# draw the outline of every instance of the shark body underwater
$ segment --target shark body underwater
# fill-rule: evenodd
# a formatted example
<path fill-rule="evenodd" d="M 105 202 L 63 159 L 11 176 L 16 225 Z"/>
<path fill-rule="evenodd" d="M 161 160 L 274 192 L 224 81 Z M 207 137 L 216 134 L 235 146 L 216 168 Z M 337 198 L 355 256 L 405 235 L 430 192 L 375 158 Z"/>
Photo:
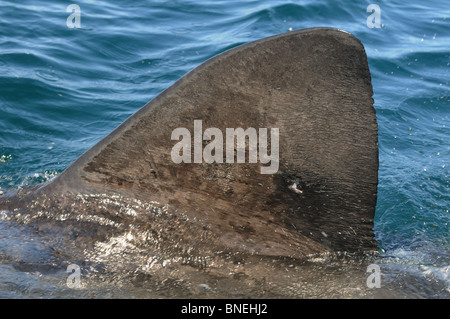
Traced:
<path fill-rule="evenodd" d="M 312 28 L 277 35 L 239 46 L 215 56 L 188 73 L 152 100 L 79 158 L 63 172 L 47 183 L 0 199 L 0 211 L 19 227 L 25 227 L 46 247 L 52 247 L 47 260 L 24 261 L 10 256 L 10 262 L 20 269 L 36 269 L 49 274 L 73 263 L 82 265 L 84 277 L 104 283 L 106 278 L 114 278 L 135 287 L 145 287 L 156 296 L 177 297 L 190 296 L 273 297 L 346 296 L 344 286 L 351 295 L 365 285 L 366 269 L 359 265 L 336 273 L 336 263 L 343 255 L 364 256 L 378 250 L 372 229 L 377 198 L 378 168 L 378 134 L 371 79 L 364 47 L 356 37 L 344 31 L 328 28 Z M 224 132 L 229 128 L 278 128 L 279 158 L 272 158 L 279 170 L 263 175 L 260 170 L 266 165 L 259 161 L 235 163 L 195 161 L 175 163 L 171 156 L 175 143 L 171 132 L 180 127 L 192 132 L 199 131 L 193 124 L 200 119 L 204 128 L 216 128 Z M 357 273 L 363 279 L 358 283 L 349 283 L 349 277 Z M 233 141 L 233 155 L 244 151 Z M 317 267 L 317 258 L 329 261 Z M 202 147 L 208 146 L 208 139 L 202 139 Z M 273 133 L 269 144 L 275 142 Z"/>

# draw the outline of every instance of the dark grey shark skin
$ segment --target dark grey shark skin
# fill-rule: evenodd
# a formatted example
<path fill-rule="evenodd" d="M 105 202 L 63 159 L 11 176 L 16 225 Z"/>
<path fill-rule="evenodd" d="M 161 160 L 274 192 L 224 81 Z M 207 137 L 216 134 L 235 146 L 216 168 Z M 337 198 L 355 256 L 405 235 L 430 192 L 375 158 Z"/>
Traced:
<path fill-rule="evenodd" d="M 145 235 L 139 247 L 158 253 L 199 257 L 227 252 L 239 252 L 260 256 L 283 256 L 299 259 L 322 252 L 372 252 L 378 249 L 372 230 L 377 196 L 378 168 L 377 122 L 373 105 L 371 79 L 364 47 L 356 37 L 344 31 L 330 28 L 311 28 L 273 36 L 234 48 L 210 59 L 187 74 L 152 100 L 79 158 L 51 182 L 33 191 L 0 201 L 0 209 L 8 210 L 17 221 L 30 225 L 63 250 L 67 242 L 62 243 L 56 238 L 63 235 L 70 238 L 71 249 L 90 249 L 94 244 L 131 231 Z M 170 152 L 177 141 L 170 140 L 174 128 L 184 127 L 193 132 L 193 120 L 202 120 L 204 129 L 215 126 L 225 133 L 226 128 L 279 128 L 279 171 L 274 174 L 260 174 L 261 163 L 223 164 L 173 163 Z M 291 188 L 293 182 L 297 185 L 299 192 Z"/>

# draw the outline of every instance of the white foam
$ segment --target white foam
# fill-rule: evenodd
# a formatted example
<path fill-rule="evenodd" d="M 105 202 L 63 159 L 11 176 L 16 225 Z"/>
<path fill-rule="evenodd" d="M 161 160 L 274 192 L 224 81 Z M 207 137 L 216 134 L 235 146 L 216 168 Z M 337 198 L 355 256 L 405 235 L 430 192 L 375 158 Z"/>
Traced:
<path fill-rule="evenodd" d="M 425 276 L 434 278 L 442 281 L 446 283 L 448 287 L 447 288 L 450 292 L 450 265 L 443 266 L 439 267 L 433 266 L 427 266 L 423 265 L 418 268 L 423 272 Z"/>
<path fill-rule="evenodd" d="M 0 210 L 0 220 L 6 220 L 6 221 L 10 220 L 10 211 L 6 210 Z"/>

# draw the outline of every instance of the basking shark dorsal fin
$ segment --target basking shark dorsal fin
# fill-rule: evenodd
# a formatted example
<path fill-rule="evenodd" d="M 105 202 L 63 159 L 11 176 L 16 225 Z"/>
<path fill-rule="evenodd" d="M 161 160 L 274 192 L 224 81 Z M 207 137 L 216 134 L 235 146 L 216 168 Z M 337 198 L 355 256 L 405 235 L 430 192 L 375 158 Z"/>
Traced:
<path fill-rule="evenodd" d="M 364 47 L 358 39 L 344 31 L 327 28 L 312 28 L 277 35 L 237 47 L 211 58 L 184 76 L 152 100 L 79 158 L 53 181 L 37 191 L 55 194 L 112 193 L 166 204 L 176 212 L 183 212 L 200 220 L 216 233 L 218 242 L 225 246 L 261 254 L 298 256 L 325 250 L 363 251 L 376 249 L 372 231 L 377 192 L 378 168 L 377 123 L 373 105 L 371 79 Z M 262 162 L 263 156 L 259 153 L 256 162 L 250 162 L 250 146 L 244 163 L 225 161 L 225 150 L 230 146 L 235 153 L 239 152 L 237 142 L 223 147 L 224 162 L 208 163 L 200 157 L 201 163 L 195 163 L 194 123 L 201 123 L 203 132 L 209 127 L 222 131 L 224 144 L 227 128 L 254 129 L 267 128 L 268 154 L 277 151 L 271 147 L 278 136 L 278 158 L 272 157 L 273 163 Z M 191 162 L 175 163 L 172 156 L 173 148 L 182 139 L 174 140 L 172 134 L 176 128 L 183 128 L 192 133 L 191 155 Z M 263 174 L 261 168 L 274 163 L 275 171 Z M 271 128 L 278 129 L 279 135 L 270 135 Z M 212 141 L 201 139 L 202 148 Z"/>

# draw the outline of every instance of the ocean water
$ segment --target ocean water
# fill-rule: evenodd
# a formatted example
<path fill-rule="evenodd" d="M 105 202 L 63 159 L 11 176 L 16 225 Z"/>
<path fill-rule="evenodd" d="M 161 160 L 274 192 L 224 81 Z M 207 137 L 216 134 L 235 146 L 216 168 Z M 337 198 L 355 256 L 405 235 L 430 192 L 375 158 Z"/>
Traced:
<path fill-rule="evenodd" d="M 252 1 L 175 1 L 137 0 L 126 4 L 122 1 L 87 1 L 59 2 L 44 0 L 0 1 L 0 194 L 45 182 L 59 174 L 78 157 L 151 99 L 189 71 L 211 57 L 235 46 L 269 36 L 303 28 L 327 26 L 345 30 L 359 38 L 365 46 L 371 72 L 379 130 L 380 163 L 378 197 L 374 228 L 380 251 L 378 262 L 382 272 L 382 288 L 367 296 L 411 298 L 450 298 L 450 292 L 450 120 L 449 94 L 450 64 L 450 8 L 445 1 L 305 1 L 264 0 Z M 53 256 L 50 248 L 36 235 L 21 226 L 10 223 L 2 212 L 0 223 L 0 297 L 15 298 L 40 297 L 155 297 L 141 286 L 119 290 L 118 285 L 86 287 L 83 291 L 65 288 L 65 269 L 50 272 L 46 269 L 27 266 L 27 260 L 43 260 L 51 264 Z M 67 6 L 72 3 L 80 7 L 80 27 L 69 28 Z M 371 28 L 367 20 L 372 13 L 366 10 L 371 3 L 380 7 L 380 25 Z M 305 297 L 352 296 L 344 293 L 329 294 L 316 293 Z M 13 263 L 12 259 L 21 259 L 20 267 Z M 174 285 L 169 291 L 178 296 Z M 203 285 L 207 291 L 212 284 Z"/>

